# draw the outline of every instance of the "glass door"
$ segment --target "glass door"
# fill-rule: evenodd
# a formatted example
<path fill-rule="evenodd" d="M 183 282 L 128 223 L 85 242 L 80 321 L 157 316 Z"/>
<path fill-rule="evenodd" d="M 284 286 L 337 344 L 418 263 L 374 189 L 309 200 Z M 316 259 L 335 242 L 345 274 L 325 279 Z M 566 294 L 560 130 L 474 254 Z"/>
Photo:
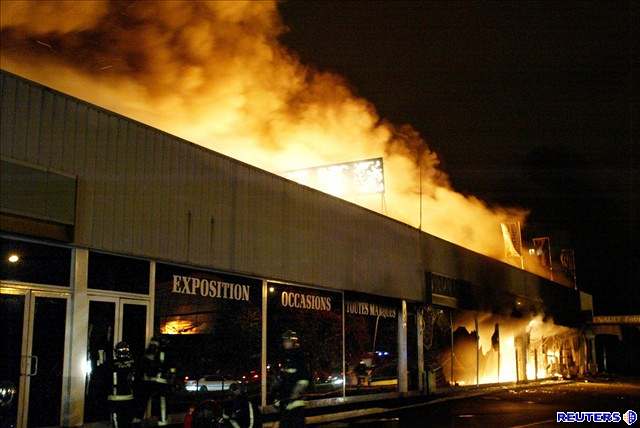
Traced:
<path fill-rule="evenodd" d="M 10 292 L 11 290 L 0 289 L 0 323 L 3 327 L 3 332 L 0 341 L 0 384 L 3 388 L 11 390 L 11 398 L 0 409 L 0 420 L 4 421 L 2 425 L 10 427 L 17 426 L 19 413 L 18 404 L 24 389 L 21 374 L 23 370 L 23 360 L 22 355 L 26 355 L 26 346 L 23 350 L 23 337 L 27 335 L 23 332 L 25 307 L 27 303 L 26 293 Z"/>
<path fill-rule="evenodd" d="M 0 287 L 0 321 L 4 328 L 0 348 L 0 382 L 15 389 L 16 393 L 12 404 L 2 411 L 2 419 L 8 421 L 8 426 L 29 427 L 60 425 L 62 400 L 64 360 L 66 345 L 68 294 L 62 293 L 22 290 Z"/>
<path fill-rule="evenodd" d="M 149 313 L 147 301 L 117 297 L 97 296 L 89 296 L 89 318 L 85 397 L 84 412 L 84 423 L 109 420 L 107 397 L 110 391 L 112 379 L 110 375 L 109 366 L 112 360 L 114 346 L 121 341 L 127 342 L 131 349 L 136 364 L 144 352 L 148 335 L 148 321 Z"/>

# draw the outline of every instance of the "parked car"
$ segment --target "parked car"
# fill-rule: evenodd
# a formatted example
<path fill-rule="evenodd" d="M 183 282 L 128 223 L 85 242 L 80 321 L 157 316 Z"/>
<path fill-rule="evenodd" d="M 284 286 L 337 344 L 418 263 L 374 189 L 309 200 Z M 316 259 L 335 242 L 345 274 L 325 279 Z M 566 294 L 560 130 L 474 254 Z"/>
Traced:
<path fill-rule="evenodd" d="M 205 375 L 197 380 L 193 379 L 185 379 L 185 389 L 190 392 L 224 391 L 229 389 L 230 385 L 233 383 L 243 383 L 228 376 L 218 375 Z"/>
<path fill-rule="evenodd" d="M 392 363 L 376 367 L 371 371 L 369 386 L 390 386 L 398 384 L 397 371 L 397 364 L 394 362 Z"/>

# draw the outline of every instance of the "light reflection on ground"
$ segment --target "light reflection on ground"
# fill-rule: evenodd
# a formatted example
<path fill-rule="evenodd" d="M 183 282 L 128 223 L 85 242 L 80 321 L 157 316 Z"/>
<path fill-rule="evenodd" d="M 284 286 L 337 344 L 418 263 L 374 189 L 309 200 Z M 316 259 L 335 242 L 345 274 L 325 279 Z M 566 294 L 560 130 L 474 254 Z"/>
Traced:
<path fill-rule="evenodd" d="M 581 381 L 564 384 L 547 384 L 523 388 L 503 387 L 486 395 L 478 396 L 389 412 L 377 417 L 362 418 L 358 420 L 319 425 L 326 428 L 351 427 L 394 428 L 417 427 L 501 427 L 516 428 L 557 426 L 555 420 L 557 411 L 618 411 L 623 413 L 630 409 L 640 412 L 640 378 L 627 380 L 615 380 Z"/>

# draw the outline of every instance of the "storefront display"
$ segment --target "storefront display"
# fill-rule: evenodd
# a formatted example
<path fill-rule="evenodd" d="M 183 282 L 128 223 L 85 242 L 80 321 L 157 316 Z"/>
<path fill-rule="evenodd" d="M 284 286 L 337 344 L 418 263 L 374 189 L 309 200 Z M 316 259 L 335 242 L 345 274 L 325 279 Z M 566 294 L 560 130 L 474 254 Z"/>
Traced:
<path fill-rule="evenodd" d="M 452 378 L 452 367 L 451 310 L 446 308 L 431 305 L 427 305 L 423 313 L 425 327 L 423 339 L 424 343 L 424 351 L 425 371 L 427 375 L 428 386 L 428 390 L 432 392 L 436 389 L 449 386 Z"/>
<path fill-rule="evenodd" d="M 231 383 L 244 384 L 250 396 L 257 397 L 260 392 L 261 312 L 261 280 L 192 269 L 157 263 L 156 272 L 155 305 L 155 334 L 167 340 L 167 358 L 171 359 L 176 369 L 176 391 L 168 408 L 175 411 L 179 410 L 195 400 L 222 396 L 228 394 Z"/>
<path fill-rule="evenodd" d="M 374 296 L 357 293 L 345 293 L 345 315 L 346 369 L 347 373 L 346 382 L 346 395 L 368 394 L 383 392 L 396 391 L 398 387 L 398 375 L 397 371 L 398 363 L 398 330 L 397 319 L 400 305 L 398 300 L 381 298 Z"/>
<path fill-rule="evenodd" d="M 272 402 L 275 396 L 274 387 L 277 381 L 284 355 L 282 344 L 282 335 L 289 331 L 295 332 L 299 340 L 299 345 L 311 379 L 311 384 L 305 394 L 306 399 L 318 399 L 342 396 L 344 379 L 343 372 L 342 293 L 312 288 L 298 287 L 286 284 L 268 283 L 267 318 L 267 361 L 269 398 L 268 402 Z"/>

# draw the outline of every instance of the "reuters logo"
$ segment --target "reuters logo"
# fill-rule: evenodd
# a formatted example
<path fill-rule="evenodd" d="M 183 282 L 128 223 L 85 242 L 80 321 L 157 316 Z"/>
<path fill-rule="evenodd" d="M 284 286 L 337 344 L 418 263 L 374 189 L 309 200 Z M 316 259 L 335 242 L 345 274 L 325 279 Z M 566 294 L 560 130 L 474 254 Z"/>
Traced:
<path fill-rule="evenodd" d="M 627 410 L 627 412 L 625 412 L 623 416 L 623 420 L 627 425 L 631 425 L 635 423 L 636 422 L 638 417 L 636 412 L 632 410 Z"/>

